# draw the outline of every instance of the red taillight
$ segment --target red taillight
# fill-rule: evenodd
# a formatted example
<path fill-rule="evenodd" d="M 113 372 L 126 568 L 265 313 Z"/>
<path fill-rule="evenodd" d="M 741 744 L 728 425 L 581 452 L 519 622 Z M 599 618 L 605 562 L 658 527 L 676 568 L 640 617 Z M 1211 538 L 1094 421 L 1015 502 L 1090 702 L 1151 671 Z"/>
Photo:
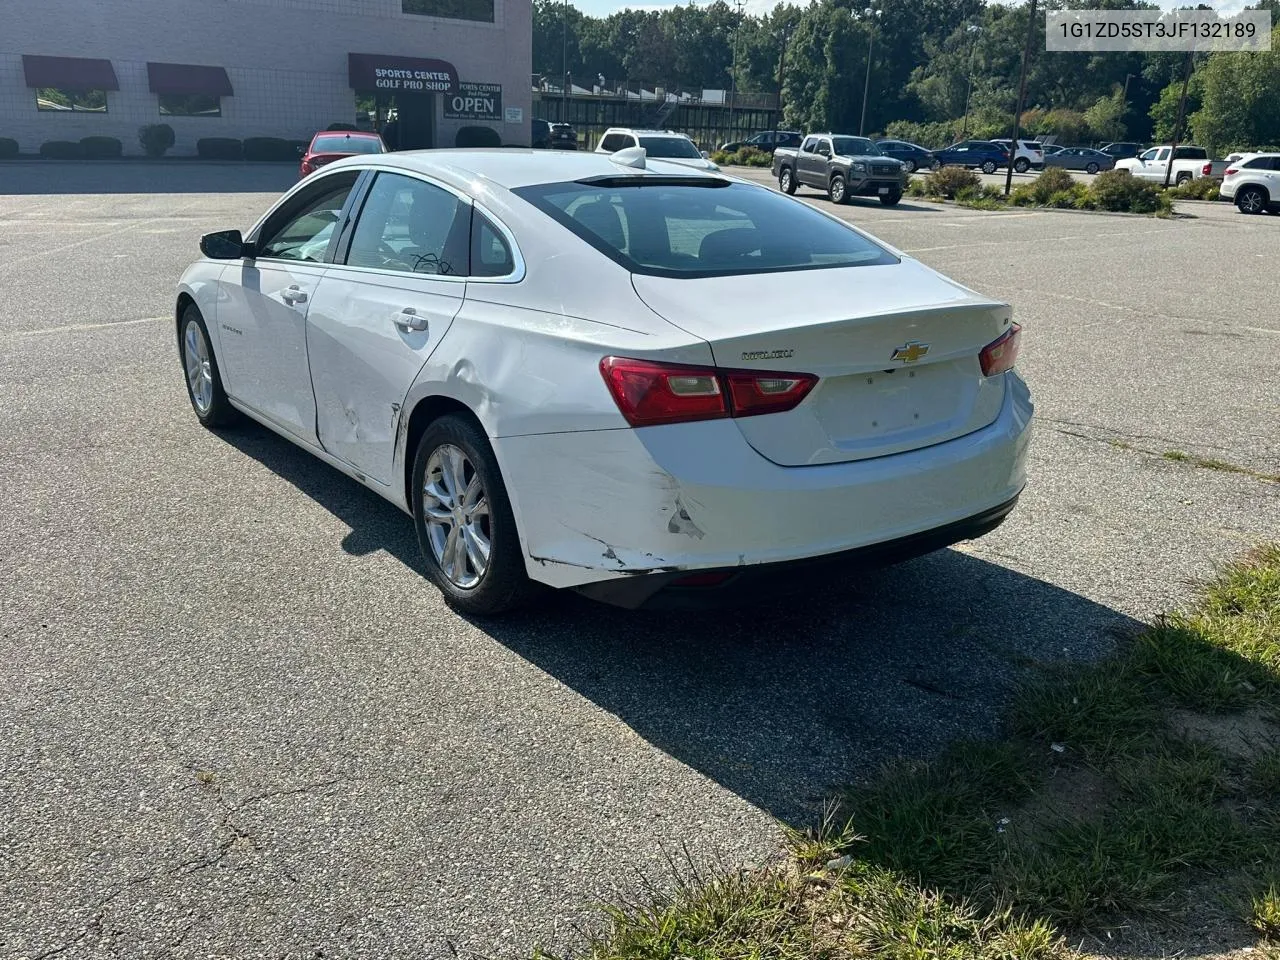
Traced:
<path fill-rule="evenodd" d="M 1237 173 L 1239 169 L 1233 168 L 1228 168 L 1224 173 L 1224 177 L 1233 175 Z"/>
<path fill-rule="evenodd" d="M 308 174 L 314 171 L 314 167 L 311 161 L 307 159 L 303 159 L 301 166 L 302 174 Z"/>
<path fill-rule="evenodd" d="M 1202 166 L 1201 171 L 1201 175 L 1206 177 L 1210 175 L 1212 171 L 1212 163 L 1207 163 Z"/>
<path fill-rule="evenodd" d="M 1004 373 L 1013 368 L 1016 362 L 1020 347 L 1021 326 L 1014 322 L 1010 329 L 983 349 L 980 354 L 980 361 L 983 375 L 989 377 Z"/>
<path fill-rule="evenodd" d="M 817 377 L 805 374 L 727 370 L 706 366 L 693 366 L 605 356 L 600 365 L 602 375 L 624 418 L 634 427 L 732 417 L 741 417 L 787 411 L 797 406 L 817 382 Z"/>

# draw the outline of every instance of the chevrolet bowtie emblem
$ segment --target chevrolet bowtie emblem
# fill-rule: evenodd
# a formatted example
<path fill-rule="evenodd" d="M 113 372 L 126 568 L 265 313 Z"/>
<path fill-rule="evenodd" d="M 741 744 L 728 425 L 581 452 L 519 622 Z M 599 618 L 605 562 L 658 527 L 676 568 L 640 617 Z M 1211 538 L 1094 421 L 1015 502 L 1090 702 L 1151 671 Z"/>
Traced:
<path fill-rule="evenodd" d="M 900 361 L 904 363 L 914 363 L 929 353 L 930 344 L 912 340 L 894 350 L 891 357 L 892 361 Z"/>

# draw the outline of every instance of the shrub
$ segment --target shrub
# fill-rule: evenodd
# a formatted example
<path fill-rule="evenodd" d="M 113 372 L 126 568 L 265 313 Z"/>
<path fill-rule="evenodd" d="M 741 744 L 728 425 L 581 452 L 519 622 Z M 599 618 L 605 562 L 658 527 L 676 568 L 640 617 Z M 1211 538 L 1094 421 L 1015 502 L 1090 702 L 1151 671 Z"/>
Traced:
<path fill-rule="evenodd" d="M 958 192 L 966 188 L 971 188 L 975 191 L 980 191 L 982 184 L 980 178 L 974 171 L 959 166 L 946 166 L 927 175 L 925 179 L 926 192 L 930 195 L 954 198 Z"/>
<path fill-rule="evenodd" d="M 1072 190 L 1076 182 L 1069 172 L 1059 167 L 1048 167 L 1037 178 L 1033 185 L 1033 189 L 1037 204 L 1044 204 L 1055 193 Z"/>
<path fill-rule="evenodd" d="M 18 141 L 10 138 L 0 138 L 0 159 L 7 159 L 19 156 L 19 146 Z"/>
<path fill-rule="evenodd" d="M 759 150 L 753 147 L 743 147 L 730 156 L 729 162 L 736 165 L 754 167 L 770 167 L 772 163 L 772 155 L 764 151 Z"/>
<path fill-rule="evenodd" d="M 91 136 L 80 139 L 80 144 L 84 156 L 88 159 L 99 159 L 118 158 L 122 156 L 123 150 L 121 140 L 111 137 Z"/>
<path fill-rule="evenodd" d="M 1172 199 L 1184 199 L 1214 201 L 1219 199 L 1219 188 L 1222 181 L 1216 178 L 1202 177 L 1187 182 L 1179 187 L 1172 188 L 1167 192 Z"/>
<path fill-rule="evenodd" d="M 1034 185 L 1030 183 L 1026 183 L 1016 186 L 1012 191 L 1009 198 L 1009 204 L 1016 206 L 1034 206 L 1037 202 L 1035 194 Z"/>
<path fill-rule="evenodd" d="M 1057 191 L 1048 196 L 1042 205 L 1047 207 L 1063 209 L 1079 209 L 1078 200 L 1087 193 L 1087 188 L 1084 184 L 1076 183 L 1069 188 Z"/>
<path fill-rule="evenodd" d="M 298 156 L 293 142 L 286 139 L 270 137 L 254 137 L 243 140 L 243 158 L 248 161 L 281 162 L 296 160 Z"/>
<path fill-rule="evenodd" d="M 1171 198 L 1167 198 L 1162 206 L 1162 193 L 1156 186 L 1133 177 L 1125 170 L 1110 170 L 1098 174 L 1088 188 L 1089 196 L 1097 209 L 1118 212 L 1153 213 L 1171 204 Z"/>
<path fill-rule="evenodd" d="M 40 156 L 50 159 L 70 160 L 83 159 L 85 151 L 80 142 L 70 141 L 47 141 L 41 145 L 39 150 Z"/>
<path fill-rule="evenodd" d="M 460 148 L 469 147 L 501 147 L 501 137 L 492 127 L 478 126 L 466 126 L 459 128 L 455 137 L 455 146 Z"/>
<path fill-rule="evenodd" d="M 1000 187 L 989 184 L 982 187 L 982 197 L 986 199 L 991 199 L 1003 202 L 1005 197 L 1003 191 Z"/>
<path fill-rule="evenodd" d="M 346 132 L 357 131 L 360 129 L 356 125 L 347 123 L 335 122 L 326 127 L 326 132 Z"/>
<path fill-rule="evenodd" d="M 711 160 L 719 165 L 727 165 L 731 163 L 731 157 L 736 155 L 722 150 L 718 150 L 711 153 Z"/>
<path fill-rule="evenodd" d="M 925 180 L 924 178 L 913 177 L 908 182 L 905 191 L 905 195 L 916 197 L 924 197 L 929 195 Z"/>
<path fill-rule="evenodd" d="M 161 123 L 159 124 L 150 124 L 140 127 L 138 134 L 139 143 L 147 157 L 155 158 L 162 157 L 176 142 L 175 134 L 171 126 Z"/>
<path fill-rule="evenodd" d="M 200 158 L 211 160 L 243 160 L 243 147 L 240 140 L 228 138 L 202 138 L 197 141 L 197 153 Z"/>

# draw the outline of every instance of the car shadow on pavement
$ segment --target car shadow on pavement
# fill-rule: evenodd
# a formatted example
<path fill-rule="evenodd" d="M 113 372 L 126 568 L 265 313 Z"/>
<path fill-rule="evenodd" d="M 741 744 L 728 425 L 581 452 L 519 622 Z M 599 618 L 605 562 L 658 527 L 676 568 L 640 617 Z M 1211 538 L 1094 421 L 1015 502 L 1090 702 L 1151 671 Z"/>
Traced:
<path fill-rule="evenodd" d="M 1116 638 L 1140 626 L 1123 614 L 1065 589 L 953 548 L 890 568 L 818 579 L 796 594 L 762 597 L 752 606 L 694 612 L 631 612 L 592 602 L 569 592 L 550 593 L 529 609 L 502 619 L 469 619 L 478 629 L 622 721 L 652 745 L 786 823 L 808 826 L 834 791 L 873 776 L 886 761 L 932 756 L 957 738 L 993 735 L 1016 681 L 1034 666 L 1094 659 L 1112 650 Z M 419 572 L 423 564 L 411 521 L 391 504 L 264 428 L 251 425 L 223 434 L 227 441 L 277 474 L 351 527 L 341 549 L 358 556 L 382 550 Z"/>

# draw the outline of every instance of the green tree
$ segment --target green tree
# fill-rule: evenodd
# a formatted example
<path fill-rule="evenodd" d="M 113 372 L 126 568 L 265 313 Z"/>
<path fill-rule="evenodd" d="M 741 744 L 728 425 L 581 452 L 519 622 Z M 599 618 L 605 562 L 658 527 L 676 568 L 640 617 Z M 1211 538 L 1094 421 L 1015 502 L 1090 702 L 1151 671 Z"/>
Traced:
<path fill-rule="evenodd" d="M 1121 140 L 1127 131 L 1123 120 L 1125 113 L 1125 105 L 1121 91 L 1117 90 L 1114 94 L 1100 98 L 1084 112 L 1084 118 L 1093 137 L 1100 140 L 1115 141 Z"/>
<path fill-rule="evenodd" d="M 1271 50 L 1258 52 L 1224 52 L 1211 55 L 1198 75 L 1201 81 L 1200 108 L 1191 116 L 1190 127 L 1198 144 L 1220 155 L 1234 148 L 1245 148 L 1280 143 L 1280 25 L 1272 31 Z"/>

